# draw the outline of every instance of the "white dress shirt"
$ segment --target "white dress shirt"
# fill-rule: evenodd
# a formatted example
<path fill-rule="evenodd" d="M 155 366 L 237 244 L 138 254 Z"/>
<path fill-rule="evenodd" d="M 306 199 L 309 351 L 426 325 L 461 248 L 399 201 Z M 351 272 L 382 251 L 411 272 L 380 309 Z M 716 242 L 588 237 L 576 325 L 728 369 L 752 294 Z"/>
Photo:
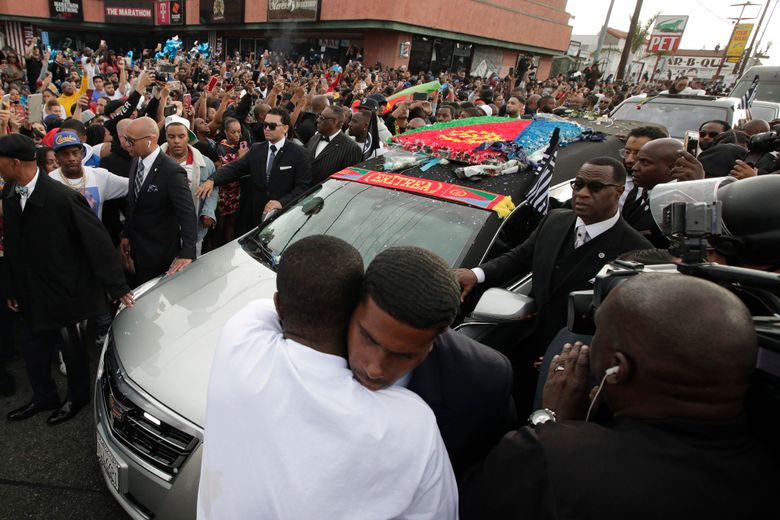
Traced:
<path fill-rule="evenodd" d="M 358 383 L 342 357 L 321 352 L 284 337 L 272 300 L 255 300 L 227 321 L 219 339 L 211 368 L 207 397 L 204 446 L 197 506 L 197 519 L 362 520 L 400 518 L 451 520 L 457 518 L 457 489 L 449 459 L 431 410 L 414 392 L 396 386 L 373 392 Z"/>
<path fill-rule="evenodd" d="M 151 168 L 161 151 L 159 145 L 155 150 L 141 160 L 144 168 L 143 177 L 141 180 L 141 186 L 143 183 L 150 172 Z"/>
<path fill-rule="evenodd" d="M 31 196 L 35 188 L 40 171 L 38 168 L 35 175 L 31 181 L 23 187 L 26 187 L 28 191 L 26 196 L 20 194 L 20 205 L 23 212 L 27 202 Z"/>
<path fill-rule="evenodd" d="M 579 226 L 584 225 L 588 236 L 588 240 L 591 240 L 612 228 L 617 222 L 620 217 L 620 211 L 617 211 L 613 216 L 605 220 L 591 224 L 585 224 L 580 217 L 577 217 L 574 227 L 575 231 Z M 476 267 L 472 269 L 477 278 L 477 283 L 483 283 L 485 280 L 485 274 L 483 269 L 479 267 Z"/>
<path fill-rule="evenodd" d="M 330 141 L 329 142 L 325 142 L 320 140 L 317 145 L 315 152 L 315 158 L 320 154 L 333 139 L 339 135 L 340 131 L 337 131 L 337 132 L 330 136 L 329 137 Z"/>

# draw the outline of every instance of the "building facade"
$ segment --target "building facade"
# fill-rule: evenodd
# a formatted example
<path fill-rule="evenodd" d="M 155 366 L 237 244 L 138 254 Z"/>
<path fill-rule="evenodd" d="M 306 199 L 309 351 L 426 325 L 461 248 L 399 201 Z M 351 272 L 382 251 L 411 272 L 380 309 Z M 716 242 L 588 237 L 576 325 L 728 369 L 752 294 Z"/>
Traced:
<path fill-rule="evenodd" d="M 367 64 L 379 63 L 392 67 L 406 66 L 413 72 L 463 69 L 476 75 L 507 74 L 521 56 L 531 57 L 538 66 L 537 77 L 546 79 L 554 56 L 564 54 L 569 44 L 571 29 L 565 0 L 447 0 L 372 2 L 349 0 L 35 0 L 14 1 L 0 1 L 0 15 L 6 43 L 14 41 L 13 34 L 42 34 L 54 49 L 64 44 L 96 46 L 104 38 L 116 50 L 151 48 L 177 34 L 188 47 L 196 41 L 209 41 L 213 52 L 221 57 L 262 53 L 266 49 L 284 51 L 294 56 L 316 54 L 339 61 L 360 57 Z"/>

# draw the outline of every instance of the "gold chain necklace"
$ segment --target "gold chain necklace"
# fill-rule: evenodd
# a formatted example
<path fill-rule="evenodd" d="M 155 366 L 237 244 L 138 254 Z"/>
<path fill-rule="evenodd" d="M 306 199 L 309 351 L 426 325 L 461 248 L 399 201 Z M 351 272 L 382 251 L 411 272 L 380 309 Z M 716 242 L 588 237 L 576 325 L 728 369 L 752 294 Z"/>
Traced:
<path fill-rule="evenodd" d="M 85 189 L 86 185 L 86 172 L 83 173 L 78 183 L 77 184 L 73 184 L 70 179 L 63 175 L 62 171 L 58 169 L 58 174 L 62 180 L 64 184 L 65 184 L 76 191 L 81 191 Z"/>

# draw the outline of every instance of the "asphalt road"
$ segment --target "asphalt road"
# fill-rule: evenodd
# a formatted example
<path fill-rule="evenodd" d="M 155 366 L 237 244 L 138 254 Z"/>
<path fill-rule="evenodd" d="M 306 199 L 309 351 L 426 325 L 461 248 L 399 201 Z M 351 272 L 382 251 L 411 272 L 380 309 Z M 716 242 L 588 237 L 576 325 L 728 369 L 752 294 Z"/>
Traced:
<path fill-rule="evenodd" d="M 106 488 L 96 460 L 96 442 L 92 404 L 85 407 L 71 420 L 53 427 L 46 424 L 49 411 L 20 422 L 8 422 L 4 417 L 9 411 L 28 402 L 31 395 L 22 360 L 6 363 L 9 371 L 14 375 L 17 385 L 16 395 L 9 397 L 0 397 L 0 505 L 0 520 L 40 519 L 125 520 L 130 519 L 114 500 Z M 53 366 L 53 375 L 63 397 L 65 390 L 65 379 Z M 89 356 L 94 379 L 98 353 L 96 348 Z"/>

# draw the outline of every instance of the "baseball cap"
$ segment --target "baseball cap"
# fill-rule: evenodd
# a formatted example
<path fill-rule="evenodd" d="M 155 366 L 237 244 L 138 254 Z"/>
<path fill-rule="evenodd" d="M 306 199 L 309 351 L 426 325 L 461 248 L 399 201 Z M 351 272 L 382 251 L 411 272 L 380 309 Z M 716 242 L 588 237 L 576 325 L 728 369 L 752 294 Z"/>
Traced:
<path fill-rule="evenodd" d="M 166 117 L 164 123 L 166 129 L 173 124 L 179 124 L 184 126 L 187 130 L 189 138 L 190 143 L 197 141 L 197 136 L 191 131 L 190 126 L 190 122 L 186 119 L 174 114 Z"/>
<path fill-rule="evenodd" d="M 80 121 L 86 125 L 87 124 L 93 119 L 97 116 L 96 115 L 93 111 L 88 109 L 89 110 L 85 110 L 81 113 L 80 120 Z"/>
<path fill-rule="evenodd" d="M 54 138 L 53 144 L 53 148 L 55 152 L 61 149 L 73 146 L 78 146 L 83 148 L 83 145 L 80 140 L 78 136 L 75 132 L 67 130 L 59 131 Z"/>
<path fill-rule="evenodd" d="M 379 109 L 379 104 L 376 99 L 370 98 L 372 97 L 368 97 L 362 101 L 358 108 L 361 109 L 366 109 L 375 111 Z"/>
<path fill-rule="evenodd" d="M 10 135 L 0 136 L 0 156 L 7 157 L 24 161 L 36 161 L 36 148 L 32 139 L 21 134 L 8 134 Z"/>
<path fill-rule="evenodd" d="M 108 102 L 104 108 L 104 114 L 109 117 L 111 117 L 111 114 L 124 105 L 125 101 L 121 100 L 113 100 Z"/>
<path fill-rule="evenodd" d="M 386 100 L 385 96 L 380 93 L 374 93 L 367 96 L 367 99 L 373 100 L 380 106 L 378 107 L 382 107 L 387 104 L 387 100 Z"/>

